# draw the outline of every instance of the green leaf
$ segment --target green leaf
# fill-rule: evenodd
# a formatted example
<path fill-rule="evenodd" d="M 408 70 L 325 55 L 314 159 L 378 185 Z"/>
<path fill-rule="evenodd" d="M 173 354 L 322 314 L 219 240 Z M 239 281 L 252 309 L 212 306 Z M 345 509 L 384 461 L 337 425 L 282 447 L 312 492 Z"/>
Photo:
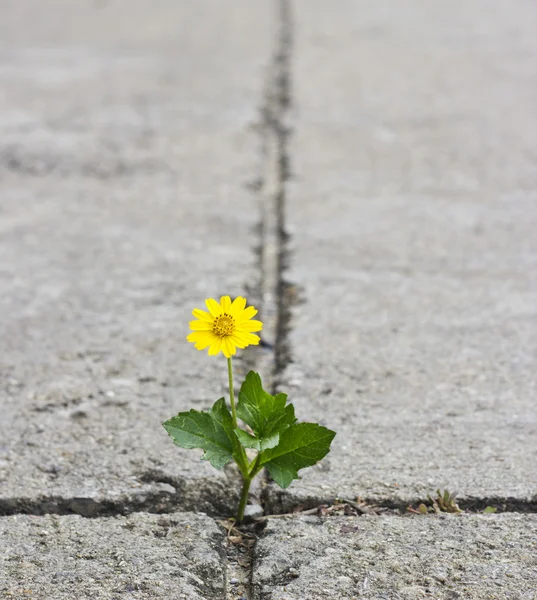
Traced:
<path fill-rule="evenodd" d="M 496 513 L 497 512 L 497 508 L 492 506 L 487 506 L 483 511 L 483 513 L 488 514 Z"/>
<path fill-rule="evenodd" d="M 279 433 L 275 432 L 268 436 L 260 439 L 239 428 L 238 428 L 234 430 L 238 439 L 244 448 L 251 448 L 260 451 L 271 448 L 277 445 L 279 441 Z"/>
<path fill-rule="evenodd" d="M 235 434 L 231 414 L 227 406 L 224 398 L 221 398 L 212 406 L 211 413 L 214 419 L 222 426 L 231 442 L 232 446 L 232 456 L 237 460 L 241 452 L 241 445 Z"/>
<path fill-rule="evenodd" d="M 176 445 L 186 449 L 199 448 L 205 450 L 201 460 L 208 460 L 214 468 L 221 469 L 233 459 L 233 455 L 239 450 L 238 441 L 233 432 L 232 419 L 223 397 L 215 403 L 209 412 L 192 410 L 183 412 L 162 424 Z"/>
<path fill-rule="evenodd" d="M 274 481 L 282 488 L 287 488 L 294 479 L 299 479 L 298 470 L 314 465 L 329 452 L 331 443 L 336 433 L 315 423 L 300 423 L 291 425 L 281 433 L 278 445 L 261 453 L 259 463 L 266 467 Z"/>
<path fill-rule="evenodd" d="M 244 448 L 251 448 L 255 449 L 259 451 L 260 449 L 260 440 L 254 436 L 243 430 L 239 428 L 235 428 L 235 433 L 239 441 Z"/>
<path fill-rule="evenodd" d="M 286 405 L 287 395 L 282 393 L 273 396 L 263 389 L 261 379 L 258 373 L 250 371 L 247 375 L 241 387 L 237 409 L 237 414 L 239 418 L 251 427 L 258 442 L 254 442 L 251 436 L 245 432 L 242 434 L 236 433 L 244 447 L 253 448 L 261 451 L 275 447 L 278 443 L 282 432 L 296 422 L 293 404 Z"/>

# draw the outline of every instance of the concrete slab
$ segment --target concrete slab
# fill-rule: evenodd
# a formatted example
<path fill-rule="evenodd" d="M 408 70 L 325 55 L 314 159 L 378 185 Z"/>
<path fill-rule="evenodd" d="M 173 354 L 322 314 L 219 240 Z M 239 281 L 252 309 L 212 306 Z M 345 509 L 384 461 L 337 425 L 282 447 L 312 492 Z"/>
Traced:
<path fill-rule="evenodd" d="M 302 302 L 294 307 L 289 339 L 292 362 L 283 375 L 282 385 L 296 405 L 301 419 L 318 421 L 338 432 L 331 455 L 282 495 L 276 485 L 269 490 L 268 511 L 287 510 L 296 503 L 313 504 L 336 496 L 399 499 L 423 498 L 440 487 L 458 491 L 461 498 L 512 498 L 526 501 L 536 494 L 537 425 L 535 360 L 537 355 L 537 286 L 534 275 L 537 261 L 535 194 L 537 122 L 535 110 L 537 40 L 534 35 L 535 5 L 524 1 L 493 5 L 482 0 L 448 3 L 341 1 L 337 10 L 323 1 L 298 0 L 294 5 L 293 81 L 294 107 L 289 116 L 294 128 L 289 147 L 292 175 L 286 193 L 290 264 L 285 276 Z"/>
<path fill-rule="evenodd" d="M 53 10 L 37 0 L 4 1 L 0 23 L 0 264 L 1 305 L 0 314 L 1 419 L 0 424 L 0 503 L 4 512 L 12 512 L 43 501 L 43 511 L 62 503 L 63 510 L 95 514 L 107 509 L 98 502 L 144 503 L 147 499 L 214 512 L 231 511 L 235 501 L 226 475 L 199 461 L 202 452 L 180 450 L 172 444 L 160 424 L 182 409 L 207 407 L 226 392 L 226 360 L 207 357 L 185 341 L 192 309 L 211 296 L 244 294 L 257 243 L 252 230 L 258 219 L 257 200 L 247 188 L 259 165 L 258 140 L 252 128 L 271 46 L 272 3 L 240 1 L 232 9 L 218 1 L 148 3 L 144 0 L 104 2 L 57 0 Z"/>
<path fill-rule="evenodd" d="M 277 600 L 324 600 L 331 597 L 341 600 L 370 599 L 409 600 L 428 598 L 447 600 L 461 599 L 530 600 L 537 598 L 537 519 L 535 515 L 462 515 L 423 516 L 343 517 L 323 519 L 309 517 L 270 520 L 262 538 L 257 545 L 253 578 L 254 598 Z"/>
<path fill-rule="evenodd" d="M 154 598 L 171 599 L 207 599 L 224 598 L 226 581 L 225 534 L 210 518 L 199 514 L 177 514 L 165 516 L 134 514 L 127 517 L 85 519 L 79 515 L 43 517 L 20 515 L 0 519 L 2 550 L 0 558 L 0 594 L 2 598 L 34 598 L 114 600 L 118 598 L 133 600 Z"/>

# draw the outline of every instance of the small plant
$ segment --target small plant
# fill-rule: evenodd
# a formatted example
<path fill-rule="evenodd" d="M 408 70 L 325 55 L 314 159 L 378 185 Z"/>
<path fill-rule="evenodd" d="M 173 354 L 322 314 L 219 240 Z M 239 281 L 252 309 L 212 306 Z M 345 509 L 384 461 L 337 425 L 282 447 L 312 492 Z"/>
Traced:
<path fill-rule="evenodd" d="M 212 298 L 205 301 L 208 312 L 197 309 L 193 310 L 193 316 L 197 318 L 189 324 L 192 331 L 187 337 L 188 341 L 194 343 L 197 350 L 208 349 L 209 356 L 215 356 L 222 352 L 226 358 L 229 386 L 229 409 L 224 398 L 217 400 L 209 411 L 184 411 L 162 424 L 176 445 L 187 449 L 198 448 L 205 450 L 201 460 L 208 460 L 215 469 L 221 469 L 232 460 L 236 463 L 243 479 L 243 486 L 236 519 L 242 522 L 252 480 L 265 467 L 275 482 L 282 488 L 287 488 L 298 475 L 298 470 L 317 464 L 329 451 L 335 432 L 314 423 L 297 423 L 293 405 L 287 402 L 287 395 L 282 393 L 272 395 L 263 389 L 261 377 L 253 371 L 249 372 L 241 386 L 237 404 L 234 393 L 232 358 L 237 349 L 259 344 L 260 338 L 254 333 L 262 330 L 263 322 L 252 319 L 258 312 L 253 306 L 246 307 L 246 298 L 238 297 L 232 302 L 229 296 L 222 296 L 219 303 Z M 256 451 L 255 457 L 250 461 L 245 450 Z M 249 427 L 248 431 L 238 426 L 238 418 Z"/>
<path fill-rule="evenodd" d="M 432 507 L 435 513 L 440 513 L 444 512 L 451 513 L 461 513 L 462 511 L 456 502 L 456 493 L 452 493 L 445 489 L 442 494 L 439 489 L 436 492 L 437 496 L 434 499 L 428 496 L 428 500 L 432 503 Z"/>
<path fill-rule="evenodd" d="M 442 493 L 439 488 L 436 492 L 436 496 L 434 499 L 429 495 L 427 496 L 428 500 L 431 504 L 430 508 L 424 503 L 420 503 L 417 509 L 413 508 L 412 506 L 408 506 L 407 510 L 412 513 L 425 515 L 433 512 L 437 514 L 444 513 L 459 513 L 463 512 L 456 502 L 456 493 L 452 493 L 446 490 Z"/>

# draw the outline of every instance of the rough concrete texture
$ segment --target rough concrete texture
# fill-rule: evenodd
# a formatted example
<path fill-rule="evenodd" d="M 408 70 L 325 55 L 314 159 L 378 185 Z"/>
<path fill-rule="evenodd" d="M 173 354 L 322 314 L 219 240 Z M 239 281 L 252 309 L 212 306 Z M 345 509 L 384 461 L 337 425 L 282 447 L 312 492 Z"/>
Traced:
<path fill-rule="evenodd" d="M 252 128 L 271 46 L 273 13 L 269 2 L 236 1 L 233 11 L 218 1 L 174 2 L 59 0 L 51 6 L 38 0 L 3 0 L 0 21 L 0 284 L 3 290 L 0 314 L 0 369 L 2 417 L 0 427 L 0 505 L 9 513 L 48 497 L 44 510 L 73 510 L 87 514 L 103 511 L 100 502 L 171 505 L 230 513 L 235 499 L 227 476 L 199 460 L 202 453 L 175 448 L 161 426 L 162 421 L 189 407 L 206 408 L 226 392 L 225 359 L 207 357 L 185 341 L 192 309 L 211 296 L 244 294 L 244 285 L 255 262 L 253 228 L 258 218 L 257 201 L 247 187 L 258 171 L 258 139 Z"/>
<path fill-rule="evenodd" d="M 459 515 L 386 517 L 291 518 L 284 520 L 271 520 L 255 550 L 253 582 L 255 600 L 325 600 L 332 597 L 341 600 L 369 599 L 402 600 L 417 600 L 421 598 L 433 598 L 437 600 L 533 600 L 537 597 L 537 520 L 535 516 L 505 515 Z"/>
<path fill-rule="evenodd" d="M 290 235 L 288 281 L 301 302 L 293 308 L 289 342 L 292 361 L 281 380 L 303 419 L 321 422 L 338 432 L 331 455 L 283 494 L 273 485 L 268 496 L 269 510 L 276 511 L 337 496 L 403 500 L 425 496 L 444 486 L 464 497 L 531 499 L 536 494 L 537 422 L 536 410 L 537 304 L 536 265 L 537 106 L 535 3 L 519 0 L 512 2 L 390 2 L 340 1 L 336 8 L 324 1 L 300 0 L 294 3 L 295 35 L 291 71 L 294 108 L 289 116 L 294 128 L 288 148 L 292 171 L 287 191 L 287 219 Z"/>
<path fill-rule="evenodd" d="M 41 517 L 22 515 L 0 518 L 2 549 L 0 557 L 0 597 L 5 598 L 24 598 L 64 600 L 80 599 L 103 600 L 130 599 L 212 599 L 225 597 L 225 532 L 206 516 L 186 513 L 162 516 L 136 514 L 125 517 L 86 519 L 78 515 Z"/>
<path fill-rule="evenodd" d="M 216 472 L 195 452 L 174 447 L 160 424 L 188 407 L 206 408 L 226 392 L 225 362 L 195 351 L 185 340 L 191 310 L 209 296 L 244 294 L 252 283 L 265 303 L 274 349 L 259 347 L 236 361 L 237 375 L 256 362 L 288 392 L 301 419 L 318 421 L 338 431 L 331 454 L 284 492 L 272 484 L 265 488 L 265 512 L 285 511 L 297 504 L 361 496 L 386 504 L 415 500 L 444 487 L 478 503 L 535 509 L 537 437 L 535 357 L 537 352 L 537 286 L 531 276 L 537 265 L 535 192 L 537 181 L 536 5 L 530 0 L 433 2 L 418 0 L 261 1 L 1 0 L 0 15 L 0 287 L 0 423 L 0 516 L 1 546 L 0 593 L 9 598 L 248 598 L 251 565 L 255 596 L 275 600 L 344 598 L 529 599 L 537 596 L 535 515 L 407 516 L 271 520 L 253 551 L 253 534 L 230 532 L 230 547 L 209 517 L 180 514 L 115 516 L 132 510 L 169 512 L 191 510 L 230 515 L 236 507 L 238 484 L 234 470 Z M 280 174 L 288 164 L 292 170 L 283 190 Z M 14 513 L 81 513 L 40 517 Z"/>

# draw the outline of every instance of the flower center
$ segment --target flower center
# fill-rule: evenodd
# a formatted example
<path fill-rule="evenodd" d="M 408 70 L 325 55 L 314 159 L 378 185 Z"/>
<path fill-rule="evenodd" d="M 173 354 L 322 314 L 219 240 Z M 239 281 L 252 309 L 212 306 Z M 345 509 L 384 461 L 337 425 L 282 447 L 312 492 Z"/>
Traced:
<path fill-rule="evenodd" d="M 235 327 L 235 323 L 233 317 L 225 313 L 215 318 L 213 325 L 213 333 L 221 337 L 227 336 L 232 334 Z"/>

